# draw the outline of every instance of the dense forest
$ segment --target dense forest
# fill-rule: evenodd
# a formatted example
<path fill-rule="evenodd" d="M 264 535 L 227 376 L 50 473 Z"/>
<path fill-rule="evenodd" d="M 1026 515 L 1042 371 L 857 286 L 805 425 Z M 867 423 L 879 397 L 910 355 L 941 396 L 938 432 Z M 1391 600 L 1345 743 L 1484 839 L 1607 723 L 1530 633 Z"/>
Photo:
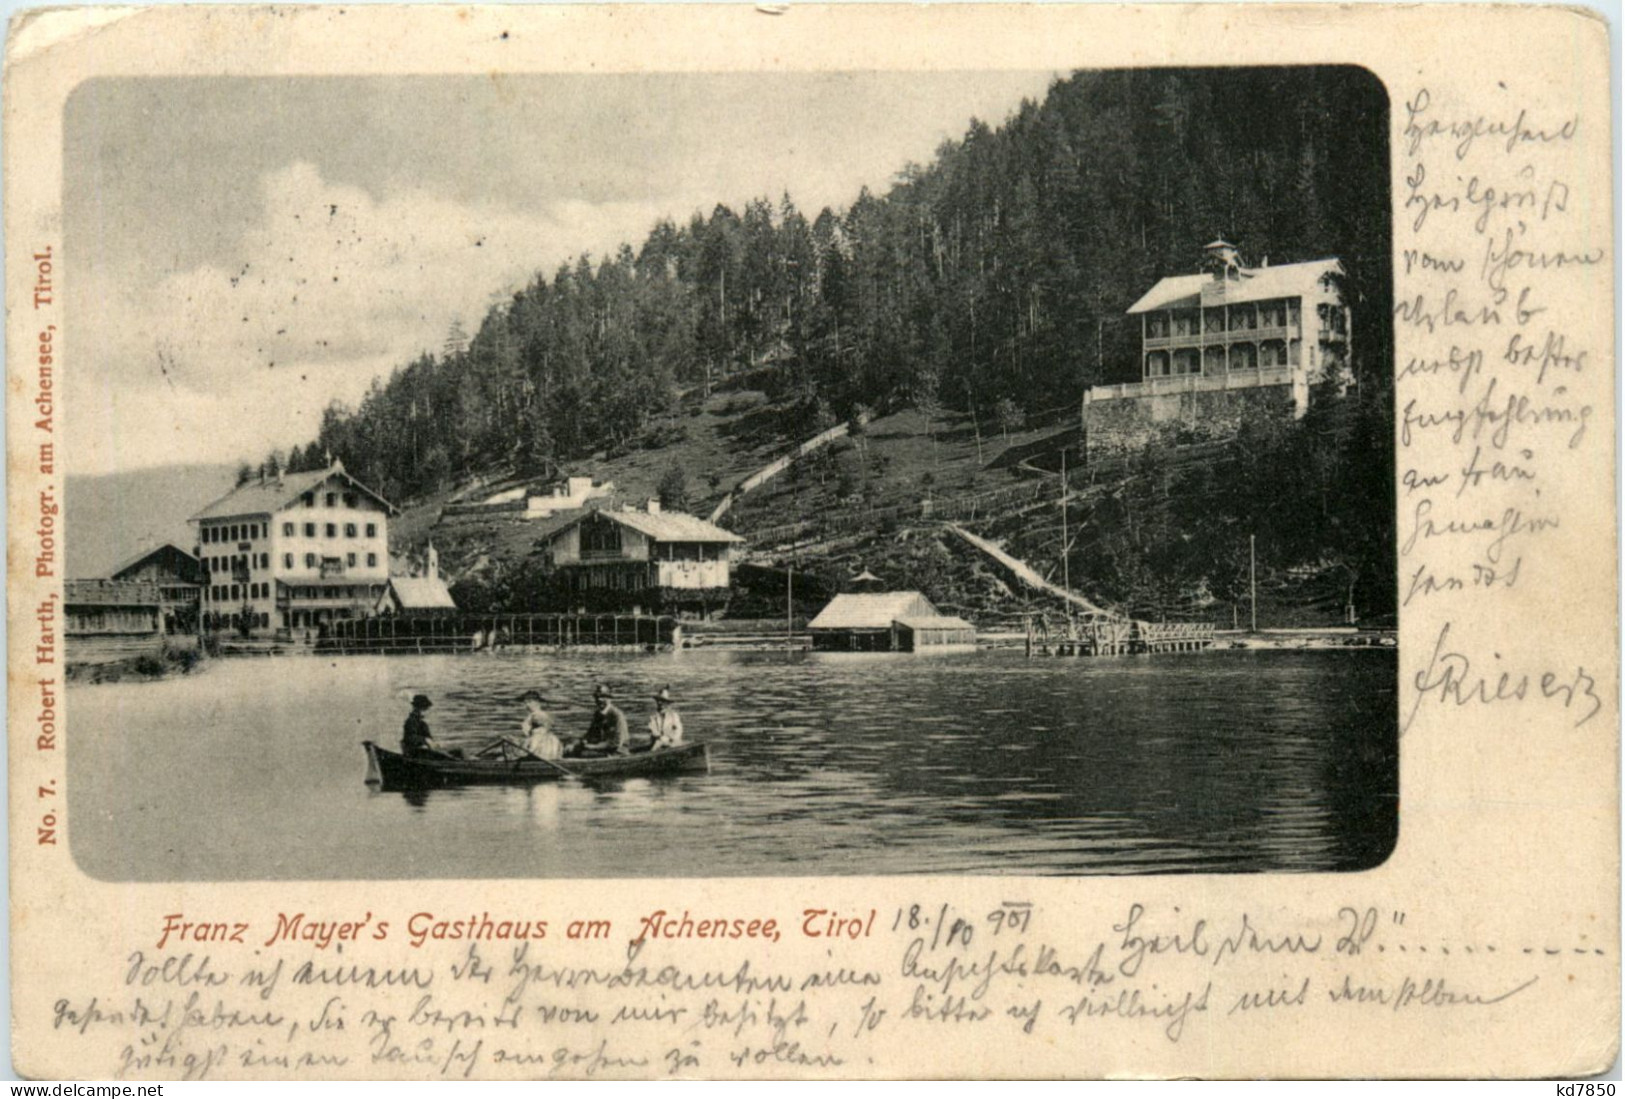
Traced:
<path fill-rule="evenodd" d="M 657 445 L 683 395 L 753 371 L 753 384 L 806 413 L 799 423 L 906 405 L 974 413 L 1014 405 L 1027 415 L 1075 405 L 1085 386 L 1135 376 L 1138 330 L 1123 318 L 1126 307 L 1162 275 L 1195 271 L 1203 244 L 1218 234 L 1237 243 L 1251 262 L 1341 257 L 1358 329 L 1353 358 L 1362 401 L 1383 402 L 1392 371 L 1388 324 L 1358 321 L 1390 316 L 1386 95 L 1373 76 L 1350 67 L 1084 72 L 1053 84 L 1043 103 L 1026 102 L 998 129 L 973 119 L 962 139 L 942 144 L 931 164 L 904 166 L 885 195 L 862 192 L 846 210 L 800 211 L 790 195 L 655 225 L 641 244 L 596 261 L 588 255 L 536 279 L 489 312 L 470 339 L 459 332 L 375 385 L 357 408 L 330 407 L 315 442 L 272 459 L 297 470 L 331 453 L 391 499 L 409 499 L 469 473 L 503 466 L 537 474 L 598 451 Z"/>

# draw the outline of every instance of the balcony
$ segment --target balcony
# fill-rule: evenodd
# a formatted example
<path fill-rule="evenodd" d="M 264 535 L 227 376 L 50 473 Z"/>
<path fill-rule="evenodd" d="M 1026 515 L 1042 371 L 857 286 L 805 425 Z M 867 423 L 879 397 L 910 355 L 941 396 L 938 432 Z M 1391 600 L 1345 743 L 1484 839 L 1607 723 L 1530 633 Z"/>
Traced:
<path fill-rule="evenodd" d="M 1299 334 L 1295 326 L 1272 326 L 1256 328 L 1240 328 L 1219 332 L 1154 337 L 1148 336 L 1143 339 L 1144 350 L 1199 348 L 1245 342 L 1258 342 L 1266 340 L 1287 340 L 1297 338 Z"/>

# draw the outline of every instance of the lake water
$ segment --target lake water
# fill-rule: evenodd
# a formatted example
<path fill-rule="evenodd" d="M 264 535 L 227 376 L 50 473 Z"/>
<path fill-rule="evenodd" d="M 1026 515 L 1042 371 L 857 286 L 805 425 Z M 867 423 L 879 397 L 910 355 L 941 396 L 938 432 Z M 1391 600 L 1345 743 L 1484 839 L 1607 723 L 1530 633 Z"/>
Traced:
<path fill-rule="evenodd" d="M 1396 660 L 1393 651 L 1211 652 L 1180 656 L 1027 660 L 1018 654 L 976 653 L 938 657 L 697 653 L 218 659 L 197 675 L 163 682 L 70 686 L 68 827 L 73 854 L 86 873 L 109 880 L 715 876 L 939 873 L 1044 874 L 1356 870 L 1379 864 L 1393 847 L 1397 826 Z M 365 785 L 364 738 L 395 748 L 412 693 L 432 696 L 431 726 L 442 743 L 467 746 L 518 728 L 524 687 L 582 702 L 559 719 L 585 727 L 592 683 L 612 683 L 631 722 L 646 721 L 650 693 L 669 683 L 692 739 L 710 743 L 713 773 L 649 780 L 387 793 Z"/>

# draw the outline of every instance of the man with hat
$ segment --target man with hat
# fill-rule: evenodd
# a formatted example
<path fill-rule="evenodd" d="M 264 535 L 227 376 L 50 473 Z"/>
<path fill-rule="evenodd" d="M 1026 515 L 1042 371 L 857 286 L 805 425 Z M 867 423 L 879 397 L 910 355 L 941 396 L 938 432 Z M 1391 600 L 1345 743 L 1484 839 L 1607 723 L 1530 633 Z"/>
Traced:
<path fill-rule="evenodd" d="M 417 694 L 411 699 L 412 712 L 404 723 L 401 747 L 403 756 L 422 758 L 455 758 L 441 750 L 433 738 L 423 714 L 432 706 L 432 702 L 426 695 Z"/>
<path fill-rule="evenodd" d="M 653 696 L 656 710 L 649 720 L 648 731 L 650 742 L 648 750 L 678 747 L 683 742 L 683 725 L 680 715 L 671 706 L 673 700 L 668 687 L 663 688 Z"/>
<path fill-rule="evenodd" d="M 623 713 L 613 704 L 613 693 L 607 685 L 599 684 L 594 691 L 595 709 L 589 728 L 583 739 L 574 746 L 571 754 L 577 756 L 603 756 L 613 754 L 629 754 L 629 734 L 628 725 Z"/>

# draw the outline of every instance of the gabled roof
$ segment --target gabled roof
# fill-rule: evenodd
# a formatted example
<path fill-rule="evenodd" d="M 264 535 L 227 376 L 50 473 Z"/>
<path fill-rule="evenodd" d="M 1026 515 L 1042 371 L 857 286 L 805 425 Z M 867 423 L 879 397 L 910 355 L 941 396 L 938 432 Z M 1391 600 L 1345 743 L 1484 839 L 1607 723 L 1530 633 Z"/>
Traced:
<path fill-rule="evenodd" d="M 1226 304 L 1318 294 L 1320 281 L 1329 274 L 1342 272 L 1341 262 L 1334 258 L 1268 267 L 1244 269 L 1240 279 L 1224 283 L 1224 300 Z M 1203 289 L 1217 282 L 1209 273 L 1164 277 L 1126 311 L 1130 315 L 1166 309 L 1195 308 L 1200 305 Z"/>
<path fill-rule="evenodd" d="M 198 558 L 171 542 L 167 542 L 143 551 L 121 563 L 110 572 L 109 576 L 114 579 L 118 579 L 120 574 L 138 567 L 151 558 L 167 550 L 179 555 L 195 567 L 201 568 L 201 563 Z"/>
<path fill-rule="evenodd" d="M 547 532 L 545 536 L 549 540 L 592 515 L 599 515 L 661 542 L 742 543 L 744 539 L 707 521 L 691 515 L 675 512 L 650 513 L 643 511 L 600 509 L 589 509 Z"/>
<path fill-rule="evenodd" d="M 403 609 L 419 610 L 440 609 L 457 609 L 456 603 L 443 580 L 438 577 L 390 577 L 389 589 Z"/>
<path fill-rule="evenodd" d="M 319 470 L 284 475 L 280 478 L 251 479 L 192 516 L 189 521 L 267 514 L 272 514 L 333 478 L 337 478 L 383 505 L 389 515 L 398 514 L 398 509 L 376 492 L 349 475 L 336 461 L 333 466 Z"/>
<path fill-rule="evenodd" d="M 837 595 L 808 625 L 808 629 L 878 629 L 889 628 L 893 622 L 908 617 L 930 617 L 935 615 L 935 608 L 921 593 L 914 591 L 876 593 L 849 593 Z"/>

